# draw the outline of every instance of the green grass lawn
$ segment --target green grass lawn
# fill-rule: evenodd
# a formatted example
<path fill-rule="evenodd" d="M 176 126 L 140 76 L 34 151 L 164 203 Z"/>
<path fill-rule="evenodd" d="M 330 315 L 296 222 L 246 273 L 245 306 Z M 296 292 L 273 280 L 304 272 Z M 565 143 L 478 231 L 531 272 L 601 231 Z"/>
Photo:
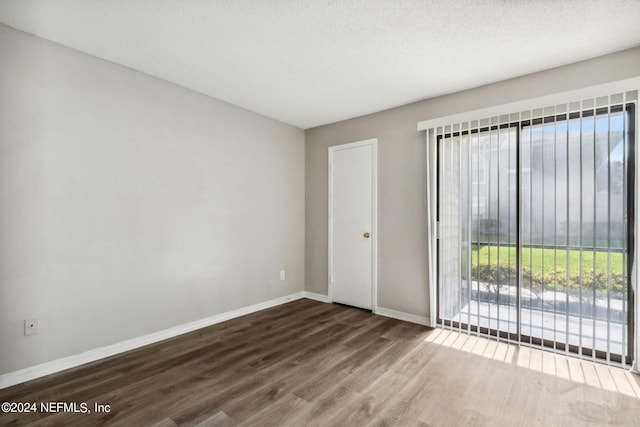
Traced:
<path fill-rule="evenodd" d="M 580 271 L 580 259 L 582 255 L 582 271 L 593 270 L 594 255 L 593 251 L 583 251 L 581 255 L 579 250 L 561 250 L 534 248 L 522 248 L 522 266 L 528 268 L 533 272 L 540 274 L 558 269 L 567 270 L 567 256 L 569 260 L 569 275 L 577 275 Z M 497 265 L 499 258 L 501 267 L 509 265 L 516 268 L 516 247 L 511 247 L 475 246 L 472 250 L 472 265 Z M 608 255 L 610 258 L 611 272 L 623 273 L 623 254 L 616 252 L 609 253 L 605 252 L 595 252 L 595 270 L 601 272 L 607 272 Z"/>

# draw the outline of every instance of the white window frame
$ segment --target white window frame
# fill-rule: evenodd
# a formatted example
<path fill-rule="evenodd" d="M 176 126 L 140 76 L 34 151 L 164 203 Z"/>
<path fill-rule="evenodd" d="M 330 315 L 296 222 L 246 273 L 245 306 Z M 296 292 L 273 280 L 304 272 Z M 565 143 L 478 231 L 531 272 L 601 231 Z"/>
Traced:
<path fill-rule="evenodd" d="M 437 278 L 436 274 L 437 256 L 437 239 L 438 225 L 436 221 L 437 215 L 437 173 L 436 128 L 454 123 L 463 123 L 486 118 L 510 116 L 513 112 L 554 109 L 556 105 L 565 105 L 571 102 L 597 98 L 636 90 L 640 98 L 640 77 L 633 78 L 524 100 L 417 122 L 417 131 L 426 131 L 426 147 L 427 187 L 426 200 L 427 214 L 428 264 L 429 326 L 436 327 L 437 299 Z M 634 292 L 634 359 L 630 370 L 640 375 L 640 299 L 638 285 L 640 278 L 638 266 L 640 210 L 640 173 L 636 172 L 634 202 L 635 207 L 633 269 L 631 276 L 631 285 Z M 636 100 L 635 135 L 636 147 L 640 147 L 639 141 L 640 117 L 640 100 Z M 635 169 L 640 171 L 640 149 L 635 149 Z"/>

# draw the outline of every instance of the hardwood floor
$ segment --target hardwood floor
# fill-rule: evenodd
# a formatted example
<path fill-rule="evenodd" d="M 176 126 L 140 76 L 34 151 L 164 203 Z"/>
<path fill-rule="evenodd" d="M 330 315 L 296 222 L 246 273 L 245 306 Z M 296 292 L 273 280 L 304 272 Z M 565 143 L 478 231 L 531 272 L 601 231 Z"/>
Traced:
<path fill-rule="evenodd" d="M 303 299 L 216 325 L 159 343 L 0 391 L 0 402 L 66 402 L 87 403 L 90 414 L 62 412 L 54 413 L 0 414 L 0 425 L 42 425 L 271 426 L 345 426 L 376 425 L 421 426 L 528 425 L 638 425 L 640 418 L 640 378 L 623 370 L 537 350 L 494 342 L 473 336 L 429 328 L 379 316 L 357 309 Z M 110 405 L 110 413 L 95 413 L 93 403 Z"/>

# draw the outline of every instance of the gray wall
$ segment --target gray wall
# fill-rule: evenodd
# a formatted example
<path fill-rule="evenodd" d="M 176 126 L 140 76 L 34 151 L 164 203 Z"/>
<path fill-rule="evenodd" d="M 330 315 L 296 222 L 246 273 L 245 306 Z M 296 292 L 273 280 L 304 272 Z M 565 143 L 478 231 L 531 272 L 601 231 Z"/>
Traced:
<path fill-rule="evenodd" d="M 429 316 L 429 304 L 427 291 L 425 181 L 425 133 L 416 131 L 416 122 L 448 115 L 633 77 L 640 76 L 640 48 L 634 48 L 590 60 L 404 106 L 357 118 L 311 129 L 305 131 L 306 149 L 306 192 L 305 287 L 309 291 L 327 295 L 327 147 L 370 138 L 378 138 L 378 205 L 378 306 L 421 316 Z"/>
<path fill-rule="evenodd" d="M 2 26 L 0 28 L 0 370 L 1 374 L 304 290 L 304 135 L 303 131 L 162 81 Z M 40 333 L 23 337 L 23 319 L 32 317 L 40 320 Z M 287 269 L 287 281 L 279 281 L 279 270 Z"/>

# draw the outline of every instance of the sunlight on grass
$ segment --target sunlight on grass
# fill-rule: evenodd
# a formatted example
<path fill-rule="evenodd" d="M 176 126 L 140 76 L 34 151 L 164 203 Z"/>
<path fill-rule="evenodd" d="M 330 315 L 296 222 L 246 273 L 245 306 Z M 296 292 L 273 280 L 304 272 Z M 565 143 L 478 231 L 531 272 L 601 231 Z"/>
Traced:
<path fill-rule="evenodd" d="M 624 254 L 619 252 L 600 252 L 572 250 L 532 248 L 522 248 L 522 282 L 539 291 L 549 290 L 578 292 L 595 288 L 600 293 L 611 293 L 611 295 L 622 295 L 628 281 L 623 266 Z M 515 286 L 518 280 L 518 269 L 515 247 L 489 245 L 477 246 L 472 248 L 471 259 L 472 265 L 470 270 L 472 279 L 485 283 Z M 463 265 L 463 277 L 466 269 Z"/>
<path fill-rule="evenodd" d="M 556 269 L 567 269 L 567 254 L 569 259 L 569 274 L 573 276 L 580 273 L 580 251 L 576 250 L 529 248 L 522 247 L 522 265 L 529 268 L 534 272 L 539 274 Z M 516 266 L 516 247 L 501 247 L 487 245 L 479 247 L 475 245 L 472 251 L 472 265 L 497 265 L 499 258 L 501 266 Z M 618 252 L 595 252 L 596 271 L 607 271 L 608 256 L 610 254 L 611 272 L 623 273 L 623 254 Z M 583 270 L 593 270 L 594 251 L 582 251 L 582 262 Z"/>

